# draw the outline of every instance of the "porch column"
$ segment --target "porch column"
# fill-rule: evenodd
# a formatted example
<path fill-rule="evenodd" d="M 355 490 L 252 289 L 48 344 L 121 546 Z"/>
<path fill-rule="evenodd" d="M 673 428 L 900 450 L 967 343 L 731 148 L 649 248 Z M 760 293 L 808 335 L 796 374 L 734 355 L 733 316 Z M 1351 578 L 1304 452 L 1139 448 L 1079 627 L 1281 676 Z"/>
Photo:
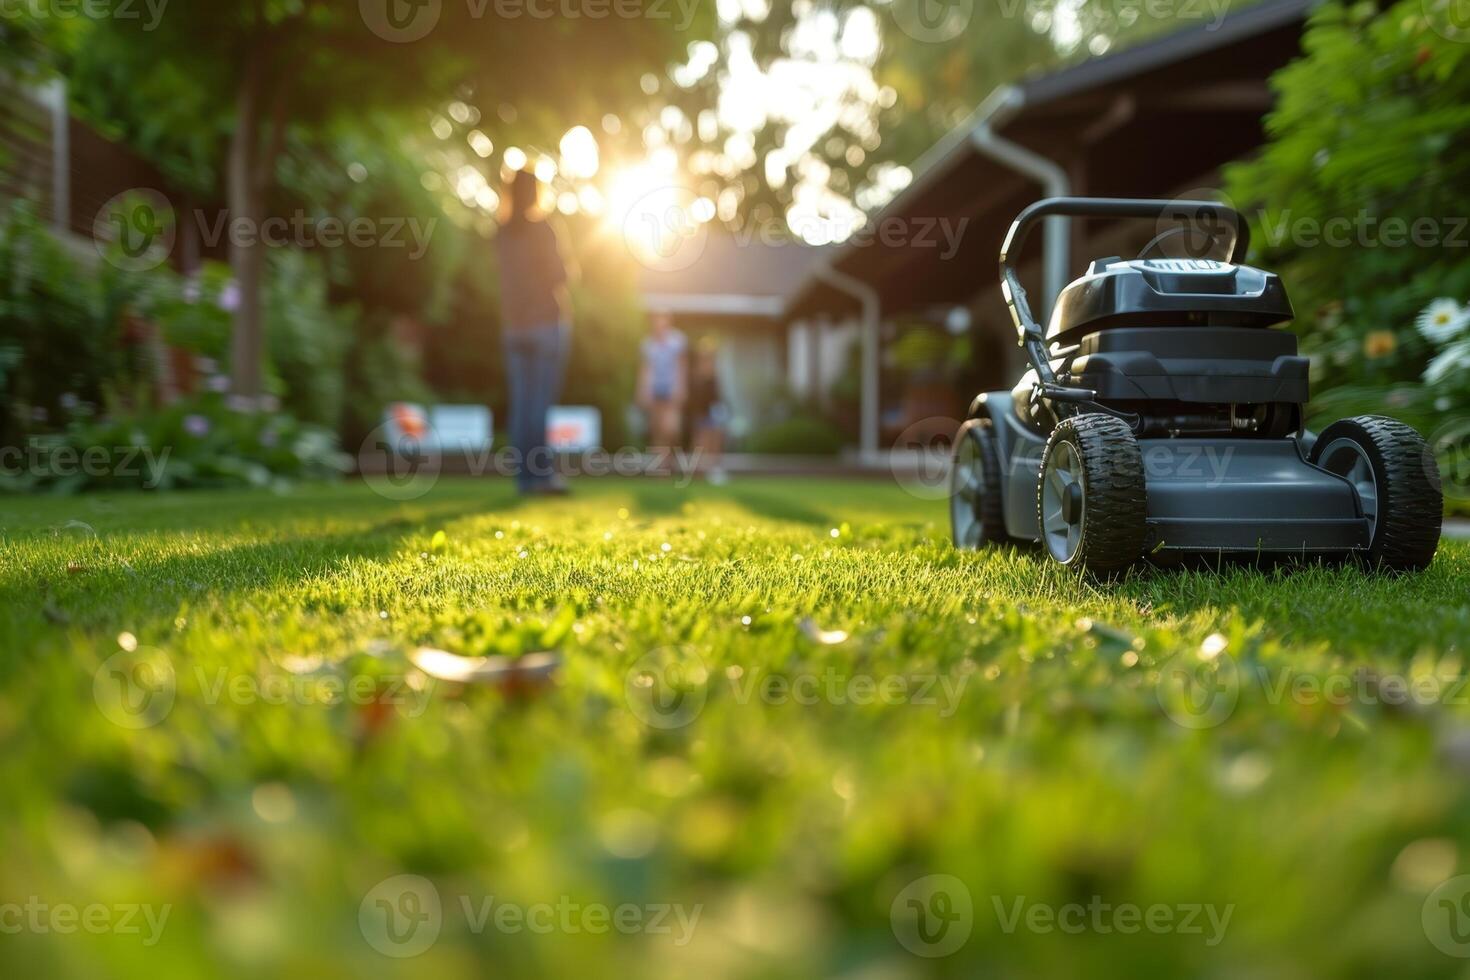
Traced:
<path fill-rule="evenodd" d="M 876 287 L 824 264 L 815 269 L 815 275 L 860 304 L 861 375 L 860 430 L 860 450 L 862 461 L 867 465 L 877 465 L 881 462 L 879 454 L 880 430 L 880 349 L 881 299 Z"/>
<path fill-rule="evenodd" d="M 826 402 L 826 394 L 823 388 L 822 351 L 825 332 L 825 318 L 820 317 L 808 322 L 806 331 L 807 353 L 807 378 L 808 396 L 813 404 L 820 405 Z"/>

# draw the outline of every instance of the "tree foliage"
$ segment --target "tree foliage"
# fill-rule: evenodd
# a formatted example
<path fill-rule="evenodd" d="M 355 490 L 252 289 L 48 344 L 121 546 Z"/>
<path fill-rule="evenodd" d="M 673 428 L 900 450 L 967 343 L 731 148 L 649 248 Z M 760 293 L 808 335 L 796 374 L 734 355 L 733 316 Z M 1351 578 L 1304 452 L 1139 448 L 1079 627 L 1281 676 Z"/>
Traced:
<path fill-rule="evenodd" d="M 85 114 L 144 153 L 185 186 L 206 194 L 224 194 L 233 220 L 258 221 L 267 213 L 281 155 L 293 145 L 308 145 L 319 134 L 364 120 L 379 124 L 384 114 L 407 118 L 452 100 L 486 106 L 476 116 L 528 131 L 546 130 L 576 114 L 616 103 L 620 86 L 634 93 L 639 72 L 668 55 L 672 33 L 649 19 L 514 16 L 493 3 L 419 4 L 433 16 L 423 36 L 396 35 L 371 17 L 372 4 L 348 0 L 221 0 L 217 2 L 171 5 L 156 23 L 101 16 L 71 47 L 68 67 L 77 105 Z M 262 249 L 236 243 L 231 256 L 242 295 L 232 359 L 236 390 L 250 396 L 260 391 Z"/>
<path fill-rule="evenodd" d="M 1435 3 L 1406 0 L 1382 10 L 1374 4 L 1327 3 L 1314 14 L 1304 39 L 1304 56 L 1279 72 L 1272 83 L 1279 100 L 1268 120 L 1269 142 L 1258 158 L 1227 170 L 1227 190 L 1238 206 L 1253 208 L 1258 260 L 1280 272 L 1289 284 L 1306 347 L 1316 355 L 1317 378 L 1332 385 L 1350 382 L 1390 383 L 1418 378 L 1433 346 L 1413 329 L 1415 316 L 1440 295 L 1465 299 L 1470 292 L 1470 235 L 1465 216 L 1470 215 L 1470 50 Z"/>

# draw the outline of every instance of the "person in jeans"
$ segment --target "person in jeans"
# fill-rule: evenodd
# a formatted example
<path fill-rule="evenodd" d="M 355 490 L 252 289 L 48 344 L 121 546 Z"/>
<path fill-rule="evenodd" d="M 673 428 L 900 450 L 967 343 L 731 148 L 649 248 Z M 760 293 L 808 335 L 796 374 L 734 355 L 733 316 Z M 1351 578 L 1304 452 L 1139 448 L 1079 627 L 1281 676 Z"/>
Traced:
<path fill-rule="evenodd" d="M 510 437 L 518 456 L 517 485 L 520 494 L 565 494 L 566 488 L 555 468 L 555 457 L 546 440 L 548 411 L 560 396 L 569 345 L 570 324 L 567 288 L 569 273 L 556 232 L 539 209 L 540 183 L 532 171 L 516 172 L 508 188 L 507 208 L 496 241 L 499 264 L 502 327 L 510 401 Z"/>

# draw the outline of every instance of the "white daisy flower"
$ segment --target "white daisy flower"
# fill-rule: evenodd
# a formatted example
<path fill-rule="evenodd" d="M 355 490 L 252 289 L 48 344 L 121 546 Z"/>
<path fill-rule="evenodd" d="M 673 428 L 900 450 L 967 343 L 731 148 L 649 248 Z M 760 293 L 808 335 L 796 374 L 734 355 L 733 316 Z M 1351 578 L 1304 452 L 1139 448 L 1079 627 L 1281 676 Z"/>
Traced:
<path fill-rule="evenodd" d="M 1470 340 L 1464 340 L 1451 345 L 1431 360 L 1423 375 L 1424 381 L 1429 384 L 1435 385 L 1462 373 L 1470 372 Z"/>
<path fill-rule="evenodd" d="M 1442 344 L 1453 339 L 1462 333 L 1470 323 L 1470 308 L 1463 307 L 1453 299 L 1441 298 L 1435 300 L 1420 313 L 1416 321 L 1417 330 L 1427 339 L 1436 344 Z"/>

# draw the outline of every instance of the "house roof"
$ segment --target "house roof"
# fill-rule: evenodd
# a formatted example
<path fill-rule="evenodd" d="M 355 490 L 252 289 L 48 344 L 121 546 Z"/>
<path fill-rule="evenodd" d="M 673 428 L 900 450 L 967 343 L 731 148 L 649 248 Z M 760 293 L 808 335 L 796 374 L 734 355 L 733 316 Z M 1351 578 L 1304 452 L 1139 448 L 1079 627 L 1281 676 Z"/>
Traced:
<path fill-rule="evenodd" d="M 665 264 L 640 270 L 639 288 L 646 305 L 652 310 L 692 316 L 779 319 L 788 303 L 815 264 L 831 252 L 830 248 L 815 248 L 790 239 L 768 240 L 711 228 L 703 242 L 691 242 L 682 248 Z"/>
<path fill-rule="evenodd" d="M 1265 0 L 1240 12 L 1001 89 L 1018 110 L 995 128 L 1001 135 L 1063 165 L 1071 173 L 1074 193 L 1129 197 L 1167 197 L 1259 147 L 1264 138 L 1263 119 L 1273 100 L 1266 80 L 1299 53 L 1304 18 L 1320 0 Z M 826 259 L 831 268 L 877 287 L 887 314 L 933 305 L 965 303 L 994 282 L 995 260 L 1011 219 L 1042 193 L 1038 184 L 983 155 L 973 136 L 991 115 L 990 100 L 914 164 L 915 180 L 869 222 L 872 229 L 898 218 L 916 230 L 921 222 L 949 221 L 961 244 L 942 262 L 940 250 L 907 242 L 894 247 L 873 234 L 839 247 Z M 854 309 L 857 303 L 812 272 L 786 306 L 789 318 Z M 1074 266 L 1086 260 L 1074 254 Z"/>

